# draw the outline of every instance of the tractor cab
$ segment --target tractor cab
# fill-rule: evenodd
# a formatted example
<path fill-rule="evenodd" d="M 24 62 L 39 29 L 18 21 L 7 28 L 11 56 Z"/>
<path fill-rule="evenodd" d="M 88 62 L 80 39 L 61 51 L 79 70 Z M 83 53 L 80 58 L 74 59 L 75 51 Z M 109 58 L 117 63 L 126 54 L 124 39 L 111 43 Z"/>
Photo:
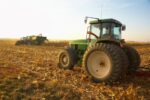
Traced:
<path fill-rule="evenodd" d="M 98 41 L 120 41 L 122 40 L 121 36 L 121 32 L 125 30 L 125 25 L 124 25 L 120 22 L 114 19 L 103 19 L 93 18 L 97 20 L 93 20 L 89 22 L 89 25 L 87 29 L 87 37 L 88 41 L 90 41 L 96 39 Z M 87 22 L 87 18 L 86 21 L 84 22 Z"/>

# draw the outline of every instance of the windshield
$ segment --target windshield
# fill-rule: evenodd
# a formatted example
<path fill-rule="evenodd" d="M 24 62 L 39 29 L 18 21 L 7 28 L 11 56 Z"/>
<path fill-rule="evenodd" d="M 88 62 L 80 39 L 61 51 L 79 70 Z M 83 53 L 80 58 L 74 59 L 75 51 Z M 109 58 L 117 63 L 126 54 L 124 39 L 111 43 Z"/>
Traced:
<path fill-rule="evenodd" d="M 91 27 L 91 32 L 98 36 L 99 38 L 100 34 L 100 24 L 92 24 Z"/>
<path fill-rule="evenodd" d="M 115 39 L 121 39 L 121 26 L 117 24 L 112 24 L 112 33 Z"/>

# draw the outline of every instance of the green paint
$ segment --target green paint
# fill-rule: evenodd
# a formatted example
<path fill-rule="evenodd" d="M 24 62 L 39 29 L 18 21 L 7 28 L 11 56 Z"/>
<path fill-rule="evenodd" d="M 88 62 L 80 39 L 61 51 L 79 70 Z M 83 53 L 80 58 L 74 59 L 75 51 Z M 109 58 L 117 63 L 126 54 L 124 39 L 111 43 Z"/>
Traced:
<path fill-rule="evenodd" d="M 82 61 L 83 56 L 85 52 L 88 47 L 88 46 L 92 45 L 96 43 L 114 43 L 116 45 L 120 45 L 120 43 L 125 43 L 121 41 L 125 41 L 121 39 L 121 35 L 122 23 L 117 20 L 113 19 L 96 19 L 98 20 L 94 20 L 89 22 L 90 26 L 88 31 L 90 31 L 95 34 L 99 36 L 98 37 L 97 39 L 93 39 L 89 42 L 87 39 L 71 40 L 69 43 L 70 47 L 74 49 L 76 51 L 78 59 L 78 64 L 80 65 Z M 87 38 L 91 38 L 92 33 L 90 36 L 88 33 L 87 37 L 88 36 Z M 97 23 L 100 26 L 96 26 Z M 117 34 L 115 31 L 113 30 L 117 30 Z M 94 31 L 94 30 L 98 30 L 99 31 Z"/>

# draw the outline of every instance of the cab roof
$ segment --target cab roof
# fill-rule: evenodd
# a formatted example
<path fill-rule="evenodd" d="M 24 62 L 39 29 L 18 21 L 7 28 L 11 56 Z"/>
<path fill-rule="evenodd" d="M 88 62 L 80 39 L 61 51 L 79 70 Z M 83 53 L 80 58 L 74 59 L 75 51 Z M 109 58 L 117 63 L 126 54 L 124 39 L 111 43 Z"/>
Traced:
<path fill-rule="evenodd" d="M 114 23 L 122 25 L 123 24 L 119 21 L 115 19 L 96 19 L 98 20 L 93 20 L 89 22 L 89 24 L 93 24 L 102 23 Z"/>

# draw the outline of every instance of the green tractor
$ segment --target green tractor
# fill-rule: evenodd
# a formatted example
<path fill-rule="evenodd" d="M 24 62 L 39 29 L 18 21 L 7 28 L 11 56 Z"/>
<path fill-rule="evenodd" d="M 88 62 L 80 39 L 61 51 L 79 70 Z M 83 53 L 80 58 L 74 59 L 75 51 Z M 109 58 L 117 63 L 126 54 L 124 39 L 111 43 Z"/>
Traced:
<path fill-rule="evenodd" d="M 139 55 L 137 51 L 133 48 L 125 43 L 124 39 L 121 39 L 121 32 L 125 30 L 126 27 L 122 23 L 117 20 L 113 19 L 102 19 L 90 17 L 85 17 L 85 23 L 87 23 L 88 19 L 89 18 L 95 19 L 91 21 L 89 21 L 87 29 L 86 39 L 70 41 L 69 46 L 65 48 L 61 52 L 59 56 L 59 61 L 58 66 L 63 69 L 71 69 L 75 66 L 73 65 L 81 64 L 84 69 L 84 70 L 91 79 L 96 82 L 106 82 L 111 83 L 119 80 L 120 79 L 129 72 L 133 72 L 137 70 L 140 65 L 141 60 Z"/>
<path fill-rule="evenodd" d="M 28 36 L 24 37 L 17 41 L 15 45 L 41 45 L 46 42 L 48 42 L 48 41 L 47 37 L 43 37 L 42 35 L 37 35 L 39 36 L 31 35 L 33 36 Z"/>

